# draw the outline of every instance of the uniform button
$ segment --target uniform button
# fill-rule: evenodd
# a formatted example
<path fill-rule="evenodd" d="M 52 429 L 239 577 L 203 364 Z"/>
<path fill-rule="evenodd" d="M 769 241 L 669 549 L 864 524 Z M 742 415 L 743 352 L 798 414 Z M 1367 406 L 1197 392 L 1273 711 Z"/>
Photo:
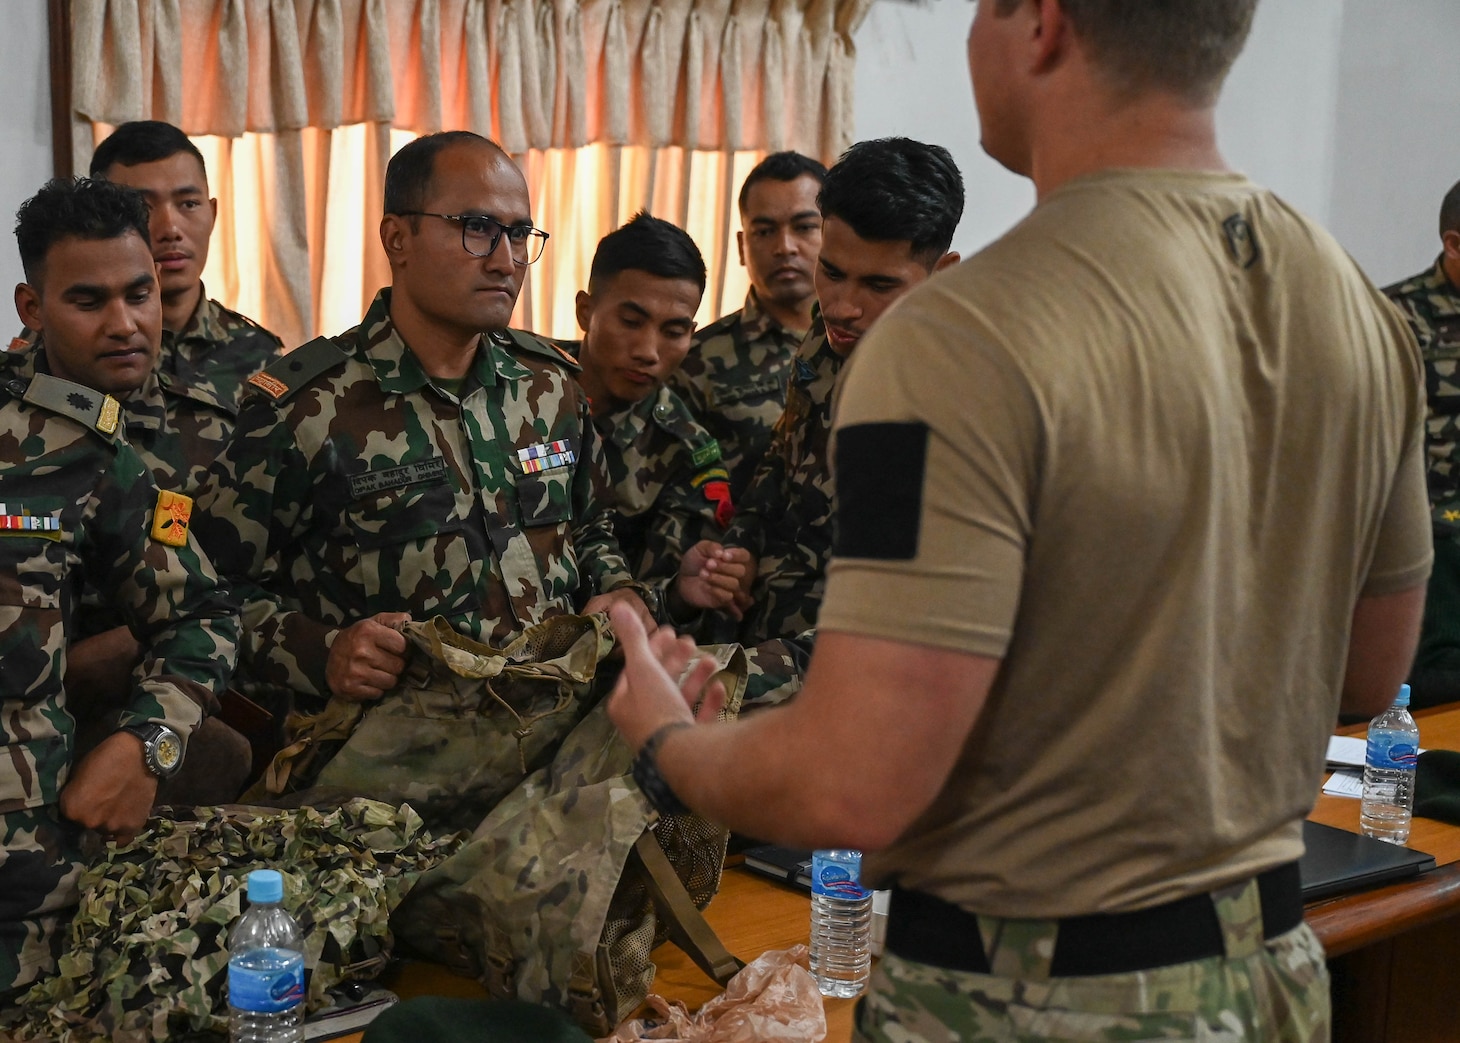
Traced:
<path fill-rule="evenodd" d="M 656 419 L 662 422 L 667 420 L 671 417 L 673 412 L 672 407 L 667 403 L 661 402 L 654 405 L 653 414 Z"/>

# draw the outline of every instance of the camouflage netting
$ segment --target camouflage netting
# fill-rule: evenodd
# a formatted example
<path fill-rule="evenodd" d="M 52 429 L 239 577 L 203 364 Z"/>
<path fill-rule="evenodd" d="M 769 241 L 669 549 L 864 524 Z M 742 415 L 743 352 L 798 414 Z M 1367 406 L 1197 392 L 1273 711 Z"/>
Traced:
<path fill-rule="evenodd" d="M 240 914 L 249 869 L 276 868 L 285 876 L 285 905 L 303 929 L 310 980 L 306 1003 L 311 1012 L 324 1004 L 324 990 L 346 978 L 374 977 L 383 967 L 394 944 L 388 917 L 420 875 L 457 850 L 463 837 L 440 838 L 427 833 L 413 809 L 356 799 L 337 809 L 273 810 L 237 807 L 182 809 L 174 820 L 153 820 L 151 830 L 87 871 L 81 882 L 82 899 L 58 973 L 22 994 L 15 1009 L 0 1013 L 0 1039 L 72 1042 L 106 1039 L 125 1043 L 176 1040 L 226 1031 L 226 934 Z"/>

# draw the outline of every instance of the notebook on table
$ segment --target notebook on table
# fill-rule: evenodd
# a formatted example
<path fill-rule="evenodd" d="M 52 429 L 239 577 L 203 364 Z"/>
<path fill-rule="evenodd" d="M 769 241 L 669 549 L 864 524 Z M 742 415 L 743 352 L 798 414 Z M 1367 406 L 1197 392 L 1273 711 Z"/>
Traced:
<path fill-rule="evenodd" d="M 1344 830 L 1305 820 L 1303 827 L 1306 851 L 1299 864 L 1303 899 L 1307 902 L 1402 879 L 1435 868 L 1435 860 L 1432 855 L 1377 840 Z M 746 868 L 810 892 L 811 852 L 769 845 L 761 845 L 744 850 L 744 864 Z"/>

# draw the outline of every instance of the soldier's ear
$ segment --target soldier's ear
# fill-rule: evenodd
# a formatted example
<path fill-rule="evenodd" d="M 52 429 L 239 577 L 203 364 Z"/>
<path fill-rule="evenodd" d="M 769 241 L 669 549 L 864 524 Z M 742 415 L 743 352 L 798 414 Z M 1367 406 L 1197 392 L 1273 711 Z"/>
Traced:
<path fill-rule="evenodd" d="M 14 299 L 18 316 L 22 324 L 33 330 L 40 331 L 43 326 L 40 291 L 29 283 L 20 283 L 15 286 Z"/>
<path fill-rule="evenodd" d="M 949 251 L 942 255 L 935 264 L 933 270 L 935 272 L 941 271 L 954 265 L 958 264 L 961 258 L 959 252 L 955 251 Z"/>
<path fill-rule="evenodd" d="M 736 232 L 737 251 L 739 261 L 742 267 L 746 267 L 744 233 L 742 229 Z"/>
<path fill-rule="evenodd" d="M 588 291 L 578 291 L 575 298 L 575 311 L 577 322 L 581 330 L 586 334 L 590 329 L 593 306 L 593 299 Z"/>
<path fill-rule="evenodd" d="M 393 265 L 405 251 L 407 226 L 399 215 L 387 214 L 382 217 L 379 232 L 382 246 L 388 258 Z"/>
<path fill-rule="evenodd" d="M 1442 237 L 1442 242 L 1445 256 L 1453 261 L 1460 262 L 1460 230 L 1451 230 L 1445 232 Z"/>

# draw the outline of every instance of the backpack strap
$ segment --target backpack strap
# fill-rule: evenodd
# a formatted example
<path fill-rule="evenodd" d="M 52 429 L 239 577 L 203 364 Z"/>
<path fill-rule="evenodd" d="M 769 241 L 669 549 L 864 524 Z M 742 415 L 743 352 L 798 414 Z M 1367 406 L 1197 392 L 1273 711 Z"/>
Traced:
<path fill-rule="evenodd" d="M 746 964 L 729 952 L 694 903 L 680 878 L 654 836 L 652 829 L 645 829 L 630 852 L 630 862 L 638 866 L 660 917 L 670 938 L 710 977 L 723 987 Z"/>

